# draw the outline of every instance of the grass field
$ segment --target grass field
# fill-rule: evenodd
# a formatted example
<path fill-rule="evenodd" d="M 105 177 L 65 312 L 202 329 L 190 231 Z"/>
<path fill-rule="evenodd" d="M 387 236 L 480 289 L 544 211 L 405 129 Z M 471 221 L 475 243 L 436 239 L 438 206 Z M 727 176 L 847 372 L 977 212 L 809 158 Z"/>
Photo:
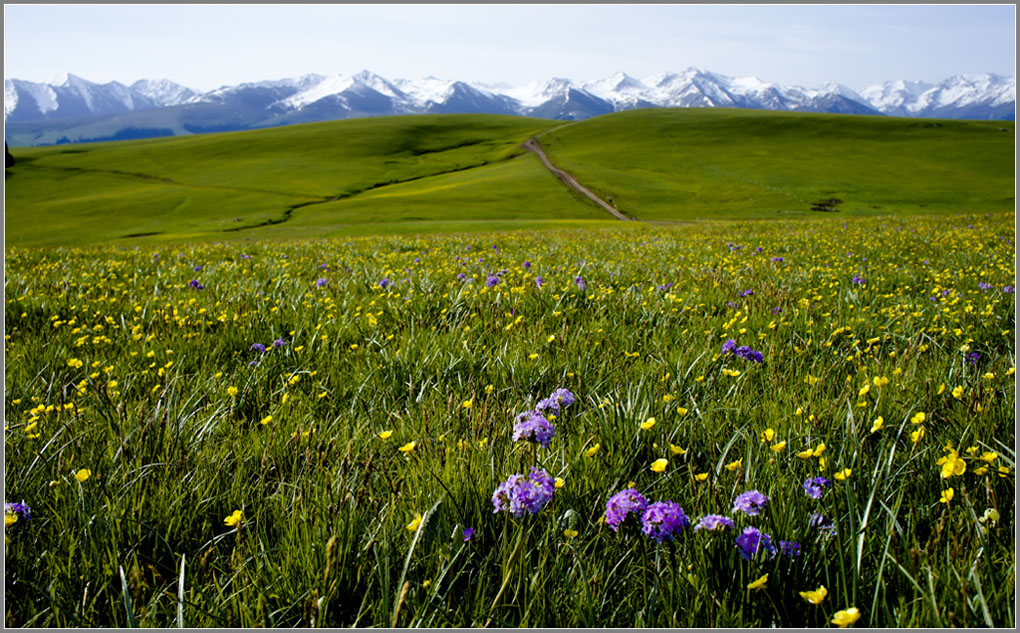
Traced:
<path fill-rule="evenodd" d="M 560 183 L 520 143 L 536 134 L 554 162 L 629 215 L 644 221 L 804 218 L 833 213 L 841 217 L 1007 211 L 1014 207 L 1014 122 L 943 121 L 713 109 L 624 111 L 575 123 L 486 115 L 404 116 L 291 126 L 247 132 L 55 147 L 13 148 L 18 163 L 5 174 L 6 241 L 10 245 L 70 246 L 103 243 L 129 244 L 312 237 L 412 232 L 568 226 L 611 219 L 607 214 Z"/>
<path fill-rule="evenodd" d="M 5 309 L 5 486 L 5 510 L 7 626 L 527 626 L 762 627 L 775 626 L 1015 627 L 1015 215 L 1011 212 L 869 218 L 813 217 L 771 222 L 705 222 L 675 227 L 626 222 L 599 229 L 460 233 L 331 239 L 45 249 L 6 248 Z M 365 193 L 364 213 L 413 208 L 406 184 Z M 610 499 L 631 488 L 650 505 L 622 517 Z M 441 191 L 466 191 L 472 171 L 429 179 Z M 484 167 L 510 180 L 527 177 L 520 158 Z M 308 213 L 309 227 L 328 231 L 329 219 Z M 570 390 L 554 412 L 546 398 L 559 389 Z M 59 159 L 58 150 L 39 150 L 37 165 Z M 541 468 L 532 487 L 511 479 Z M 117 234 L 90 227 L 81 241 Z M 516 198 L 504 205 L 525 214 L 529 208 Z M 353 177 L 334 191 L 372 182 Z M 32 162 L 7 183 L 30 177 Z"/>

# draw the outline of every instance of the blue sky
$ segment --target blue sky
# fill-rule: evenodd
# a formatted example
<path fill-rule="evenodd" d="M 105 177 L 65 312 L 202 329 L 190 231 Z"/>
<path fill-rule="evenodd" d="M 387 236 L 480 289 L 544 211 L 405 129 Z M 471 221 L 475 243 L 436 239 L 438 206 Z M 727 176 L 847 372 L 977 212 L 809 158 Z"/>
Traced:
<path fill-rule="evenodd" d="M 694 66 L 734 77 L 755 76 L 765 81 L 814 87 L 836 80 L 856 90 L 889 79 L 937 81 L 956 74 L 992 72 L 1009 76 L 1015 73 L 1015 6 L 1009 5 L 370 5 L 4 5 L 4 76 L 41 82 L 67 71 L 93 81 L 130 83 L 141 78 L 166 78 L 202 91 L 242 82 L 291 77 L 309 73 L 352 74 L 366 68 L 389 78 L 438 77 L 518 86 L 556 76 L 579 80 L 602 78 L 620 70 L 638 78 Z"/>

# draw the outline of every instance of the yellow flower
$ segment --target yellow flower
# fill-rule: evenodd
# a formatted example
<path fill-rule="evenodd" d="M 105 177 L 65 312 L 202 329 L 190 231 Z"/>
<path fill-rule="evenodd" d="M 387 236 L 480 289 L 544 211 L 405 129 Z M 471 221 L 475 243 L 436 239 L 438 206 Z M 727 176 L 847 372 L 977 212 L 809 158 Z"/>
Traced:
<path fill-rule="evenodd" d="M 532 353 L 527 357 L 532 360 L 533 360 L 538 358 L 538 354 L 536 353 Z"/>
<path fill-rule="evenodd" d="M 462 408 L 467 409 L 471 408 L 472 404 L 472 399 L 467 399 L 469 400 L 465 400 L 462 404 Z"/>
<path fill-rule="evenodd" d="M 570 529 L 565 529 L 563 533 L 566 538 L 573 538 L 577 536 L 578 535 L 578 531 Z"/>
<path fill-rule="evenodd" d="M 809 385 L 813 385 L 818 383 L 820 379 L 820 378 L 812 376 L 813 375 L 808 374 L 805 378 L 804 382 Z"/>
<path fill-rule="evenodd" d="M 229 386 L 226 391 L 228 396 L 233 397 L 237 395 L 238 391 L 238 389 L 234 386 Z"/>
<path fill-rule="evenodd" d="M 262 419 L 260 422 L 261 425 L 267 425 L 271 422 L 273 418 L 271 414 Z"/>
<path fill-rule="evenodd" d="M 825 442 L 820 442 L 813 451 L 812 454 L 815 458 L 819 456 L 825 451 L 826 447 Z"/>
<path fill-rule="evenodd" d="M 687 414 L 688 413 L 688 409 L 681 407 L 677 407 L 676 412 L 678 415 L 682 416 Z"/>
<path fill-rule="evenodd" d="M 547 343 L 550 343 L 554 341 L 555 339 L 555 335 L 549 335 L 547 338 Z"/>
<path fill-rule="evenodd" d="M 853 469 L 847 468 L 842 471 L 833 474 L 833 479 L 842 481 L 849 478 Z"/>
<path fill-rule="evenodd" d="M 732 472 L 741 467 L 742 465 L 742 458 L 728 464 L 725 466 L 728 471 Z"/>
<path fill-rule="evenodd" d="M 68 360 L 68 366 L 76 369 L 83 367 L 83 362 L 76 358 L 72 358 Z"/>
<path fill-rule="evenodd" d="M 958 385 L 951 392 L 953 397 L 957 399 L 961 399 L 964 394 L 964 390 L 963 387 Z"/>
<path fill-rule="evenodd" d="M 926 420 L 926 416 L 924 412 L 918 412 L 911 418 L 910 422 L 914 424 L 921 424 Z"/>
<path fill-rule="evenodd" d="M 940 499 L 940 503 L 944 503 L 948 505 L 954 496 L 954 488 L 948 488 L 942 492 Z"/>
<path fill-rule="evenodd" d="M 494 390 L 494 385 L 490 384 L 485 389 L 485 393 L 488 394 L 492 394 Z"/>
<path fill-rule="evenodd" d="M 862 397 L 866 395 L 870 392 L 870 388 L 871 388 L 870 384 L 865 383 L 863 387 L 860 388 L 858 393 L 859 397 Z"/>
<path fill-rule="evenodd" d="M 241 510 L 235 510 L 231 515 L 227 516 L 224 520 L 224 524 L 228 527 L 234 527 L 242 523 L 243 519 L 243 515 Z"/>
<path fill-rule="evenodd" d="M 75 473 L 74 478 L 79 482 L 85 482 L 91 475 L 91 471 L 88 469 L 81 469 Z"/>
<path fill-rule="evenodd" d="M 936 395 L 940 395 L 944 392 L 946 387 L 944 383 L 940 383 L 940 384 L 937 390 Z"/>
<path fill-rule="evenodd" d="M 996 452 L 987 451 L 982 453 L 979 459 L 988 463 L 990 463 L 996 460 L 998 456 Z"/>
<path fill-rule="evenodd" d="M 768 574 L 765 574 L 756 580 L 747 585 L 747 590 L 760 590 L 764 588 L 768 578 Z"/>
<path fill-rule="evenodd" d="M 944 456 L 937 460 L 937 465 L 941 466 L 941 470 L 940 475 L 942 479 L 947 479 L 954 476 L 962 475 L 966 470 L 966 462 L 959 457 L 959 453 L 955 450 L 951 450 L 948 455 Z"/>
<path fill-rule="evenodd" d="M 831 622 L 841 627 L 845 627 L 853 624 L 860 618 L 860 612 L 856 607 L 852 607 L 845 610 L 842 610 L 835 613 Z"/>
<path fill-rule="evenodd" d="M 1001 466 L 996 470 L 998 470 L 999 476 L 1004 478 L 1009 476 L 1010 472 L 1011 472 L 1009 467 L 1005 466 Z"/>
<path fill-rule="evenodd" d="M 677 455 L 683 455 L 687 453 L 687 449 L 685 449 L 679 446 L 674 445 L 670 442 L 669 447 L 672 454 Z"/>
<path fill-rule="evenodd" d="M 813 449 L 809 448 L 796 453 L 797 457 L 804 459 L 810 459 L 813 455 Z"/>
<path fill-rule="evenodd" d="M 991 372 L 989 372 L 981 376 L 986 380 L 992 381 L 995 377 L 995 374 Z"/>
<path fill-rule="evenodd" d="M 668 464 L 668 460 L 661 458 L 656 460 L 651 464 L 650 469 L 654 472 L 660 473 L 664 471 Z"/>
<path fill-rule="evenodd" d="M 920 427 L 915 431 L 912 432 L 910 436 L 913 443 L 917 443 L 923 438 L 924 434 L 924 427 Z"/>
<path fill-rule="evenodd" d="M 556 477 L 555 481 L 554 482 L 554 488 L 556 489 L 560 489 L 564 487 L 565 483 L 564 479 L 560 477 Z"/>
<path fill-rule="evenodd" d="M 726 368 L 725 368 L 721 370 L 723 374 L 730 377 L 736 377 L 740 375 L 742 373 L 738 370 L 733 370 Z"/>
<path fill-rule="evenodd" d="M 874 433 L 882 429 L 884 425 L 884 417 L 880 416 L 874 420 L 870 433 Z"/>
<path fill-rule="evenodd" d="M 710 473 L 704 473 L 696 474 L 695 477 L 696 481 L 700 482 L 704 481 L 708 478 L 709 474 Z"/>
<path fill-rule="evenodd" d="M 5 528 L 13 524 L 15 524 L 18 520 L 18 515 L 15 513 L 5 513 Z"/>
<path fill-rule="evenodd" d="M 601 446 L 600 442 L 596 444 L 590 448 L 585 452 L 585 456 L 590 458 L 595 456 L 598 452 Z"/>
<path fill-rule="evenodd" d="M 407 530 L 412 532 L 417 531 L 420 526 L 422 522 L 423 517 L 420 513 L 416 513 L 413 519 L 410 523 L 405 526 Z"/>
<path fill-rule="evenodd" d="M 377 434 L 380 439 L 384 441 L 390 437 L 392 436 L 393 432 L 392 430 L 387 430 L 380 432 Z"/>
<path fill-rule="evenodd" d="M 873 379 L 873 384 L 878 387 L 884 386 L 889 383 L 889 378 L 882 376 L 883 377 L 875 376 Z"/>
<path fill-rule="evenodd" d="M 799 592 L 801 597 L 811 604 L 816 605 L 820 604 L 825 598 L 828 592 L 825 586 L 820 586 L 817 590 L 813 590 Z"/>
<path fill-rule="evenodd" d="M 656 423 L 656 419 L 653 417 L 649 417 L 645 422 L 641 423 L 640 428 L 644 430 L 649 430 L 653 428 Z"/>
<path fill-rule="evenodd" d="M 415 449 L 416 445 L 416 441 L 412 441 L 402 446 L 398 450 L 405 454 L 409 454 Z"/>
<path fill-rule="evenodd" d="M 777 453 L 783 451 L 787 445 L 787 443 L 785 440 L 769 447 L 771 450 Z"/>
<path fill-rule="evenodd" d="M 768 443 L 772 441 L 775 435 L 775 431 L 771 428 L 767 428 L 765 431 L 760 434 L 760 438 L 763 443 Z"/>

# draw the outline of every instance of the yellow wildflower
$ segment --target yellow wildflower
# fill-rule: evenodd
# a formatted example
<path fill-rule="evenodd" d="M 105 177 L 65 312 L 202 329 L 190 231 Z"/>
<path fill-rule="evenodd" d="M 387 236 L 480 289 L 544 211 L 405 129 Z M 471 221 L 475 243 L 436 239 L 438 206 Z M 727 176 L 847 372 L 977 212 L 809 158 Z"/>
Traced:
<path fill-rule="evenodd" d="M 243 515 L 241 510 L 235 510 L 231 515 L 227 516 L 224 520 L 224 524 L 228 527 L 233 527 L 237 526 L 242 523 L 243 519 Z"/>
<path fill-rule="evenodd" d="M 754 581 L 747 585 L 747 590 L 760 590 L 764 588 L 768 578 L 768 574 L 765 574 Z"/>
<path fill-rule="evenodd" d="M 742 466 L 742 458 L 728 464 L 725 466 L 728 471 L 732 472 L 736 470 Z"/>
<path fill-rule="evenodd" d="M 948 505 L 954 496 L 954 488 L 948 488 L 942 492 L 940 499 L 940 503 L 944 503 Z"/>
<path fill-rule="evenodd" d="M 911 418 L 910 422 L 914 424 L 921 424 L 926 420 L 926 416 L 924 412 L 918 412 Z"/>
<path fill-rule="evenodd" d="M 398 450 L 405 454 L 409 454 L 415 449 L 416 445 L 416 441 L 412 441 L 402 446 Z"/>
<path fill-rule="evenodd" d="M 815 590 L 813 590 L 799 592 L 801 597 L 811 604 L 816 605 L 820 604 L 826 598 L 828 591 L 824 585 Z"/>
<path fill-rule="evenodd" d="M 860 618 L 860 612 L 855 606 L 835 613 L 831 622 L 841 627 L 845 627 L 853 624 Z"/>
<path fill-rule="evenodd" d="M 668 464 L 668 460 L 661 458 L 656 460 L 651 464 L 650 469 L 654 472 L 660 473 L 664 471 Z"/>
<path fill-rule="evenodd" d="M 416 513 L 413 519 L 410 523 L 405 526 L 408 531 L 414 532 L 418 530 L 422 522 L 423 517 L 420 513 Z"/>
<path fill-rule="evenodd" d="M 384 430 L 386 431 L 379 432 L 377 435 L 380 439 L 384 441 L 394 434 L 392 430 Z"/>
<path fill-rule="evenodd" d="M 653 428 L 656 423 L 656 419 L 653 417 L 649 417 L 645 422 L 641 423 L 640 428 L 644 430 L 649 430 Z"/>
<path fill-rule="evenodd" d="M 75 473 L 74 478 L 79 482 L 85 482 L 91 475 L 91 471 L 88 469 L 81 469 Z"/>

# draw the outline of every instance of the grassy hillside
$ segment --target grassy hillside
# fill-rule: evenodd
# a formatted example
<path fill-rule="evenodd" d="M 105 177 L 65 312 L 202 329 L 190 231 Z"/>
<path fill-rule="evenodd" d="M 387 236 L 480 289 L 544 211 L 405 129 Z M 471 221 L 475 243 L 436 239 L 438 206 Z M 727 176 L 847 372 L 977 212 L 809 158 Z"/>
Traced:
<path fill-rule="evenodd" d="M 811 208 L 826 207 L 848 216 L 937 212 L 999 211 L 1014 208 L 1014 122 L 913 119 L 719 109 L 689 109 L 685 110 L 635 110 L 597 118 L 547 131 L 538 137 L 551 159 L 626 213 L 644 220 L 759 218 L 819 214 Z"/>
<path fill-rule="evenodd" d="M 942 121 L 738 110 L 633 110 L 574 123 L 491 115 L 429 115 L 347 120 L 243 132 L 41 148 L 14 148 L 18 163 L 5 174 L 6 241 L 12 245 L 78 245 L 105 242 L 131 244 L 152 241 L 250 239 L 431 231 L 533 228 L 607 222 L 607 214 L 565 187 L 519 144 L 536 134 L 554 162 L 632 217 L 653 221 L 831 215 L 847 216 L 1008 210 L 1014 207 L 1014 123 Z"/>
<path fill-rule="evenodd" d="M 13 244 L 72 245 L 151 236 L 163 239 L 273 237 L 286 221 L 286 236 L 321 235 L 327 224 L 340 229 L 365 222 L 391 221 L 512 220 L 517 218 L 603 220 L 604 214 L 574 197 L 531 155 L 519 148 L 520 143 L 555 122 L 515 117 L 467 116 L 393 117 L 282 127 L 259 131 L 85 145 L 16 149 L 17 162 L 6 177 L 7 241 Z M 417 184 L 426 194 L 427 202 L 414 202 L 409 189 L 383 206 L 354 205 L 350 210 L 339 202 L 398 183 Z M 333 211 L 328 218 L 312 209 L 327 202 Z"/>

